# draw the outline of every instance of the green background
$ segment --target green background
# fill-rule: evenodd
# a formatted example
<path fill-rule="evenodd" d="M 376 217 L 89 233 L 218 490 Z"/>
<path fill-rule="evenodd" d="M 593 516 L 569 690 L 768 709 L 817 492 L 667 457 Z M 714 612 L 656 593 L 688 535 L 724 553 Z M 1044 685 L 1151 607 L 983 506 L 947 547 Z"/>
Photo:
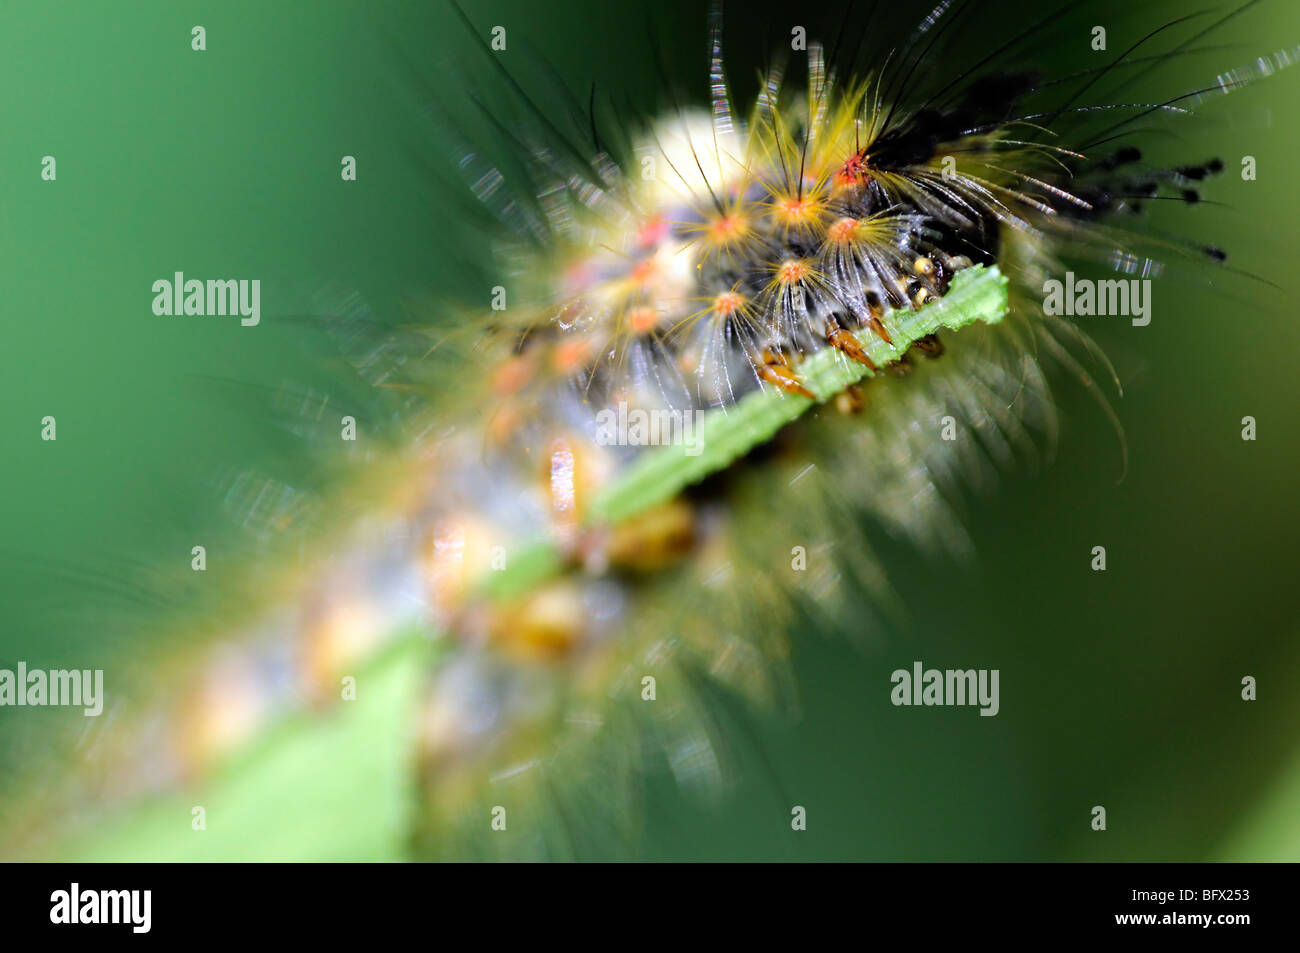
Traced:
<path fill-rule="evenodd" d="M 649 859 L 1297 859 L 1300 855 L 1300 648 L 1294 616 L 1297 462 L 1300 330 L 1295 318 L 1297 71 L 1203 106 L 1203 117 L 1156 146 L 1177 160 L 1223 155 L 1229 171 L 1205 190 L 1224 206 L 1156 208 L 1157 225 L 1228 248 L 1233 263 L 1282 287 L 1190 267 L 1157 287 L 1153 323 L 1143 330 L 1098 320 L 1084 325 L 1116 364 L 1125 395 L 1112 399 L 1126 432 L 1130 468 L 1118 485 L 1120 442 L 1088 392 L 1058 378 L 1063 429 L 1057 458 L 1039 474 L 1009 473 L 996 494 L 969 505 L 966 520 L 980 557 L 970 566 L 925 560 L 902 546 L 880 546 L 910 613 L 910 624 L 872 633 L 866 646 L 803 625 L 794 635 L 802 712 L 736 716 L 752 726 L 734 737 L 741 779 L 707 802 L 680 794 L 664 772 L 652 772 L 637 856 Z M 484 253 L 453 170 L 454 142 L 436 116 L 474 125 L 472 94 L 490 108 L 500 94 L 467 32 L 445 4 L 237 2 L 48 5 L 21 0 L 0 8 L 0 232 L 5 340 L 0 352 L 0 453 L 4 475 L 0 552 L 0 665 L 104 667 L 144 692 L 159 641 L 185 638 L 147 625 L 150 613 L 198 594 L 155 585 L 152 566 L 187 563 L 194 540 L 209 541 L 209 585 L 220 586 L 222 544 L 240 537 L 220 503 L 223 479 L 247 464 L 298 487 L 323 480 L 309 454 L 288 440 L 268 404 L 286 379 L 343 402 L 362 399 L 325 336 L 300 315 L 330 313 L 356 291 L 382 323 L 401 323 L 413 298 L 482 299 L 466 261 Z M 475 3 L 474 25 L 509 27 L 508 65 L 529 76 L 544 59 L 582 101 L 592 81 L 643 111 L 663 104 L 664 72 L 692 99 L 703 94 L 704 11 L 696 4 Z M 1002 714 L 989 720 L 969 710 L 892 708 L 888 673 L 917 659 L 936 665 L 1001 669 Z M 1300 8 L 1274 2 L 1202 42 L 1217 48 L 1163 69 L 1166 83 L 1187 88 L 1300 39 Z M 194 277 L 261 276 L 263 325 L 243 330 L 234 318 L 155 318 L 150 284 L 179 269 Z M 0 713 L 0 791 L 23 792 L 69 753 L 43 743 L 72 716 L 51 710 Z M 772 7 L 728 14 L 737 85 L 796 21 L 823 36 L 836 17 Z M 994 10 L 968 25 L 964 42 L 988 44 L 1024 23 Z M 1110 26 L 1116 51 L 1163 18 L 1159 9 Z M 1112 19 L 1087 12 L 1061 62 L 1088 65 L 1088 24 Z M 808 831 L 789 831 L 789 803 L 808 807 Z M 339 181 L 340 156 L 357 156 L 358 181 Z M 1092 805 L 1107 806 L 1109 830 L 1088 830 Z M 1088 570 L 1092 546 L 1107 546 L 1108 572 Z M 1258 678 L 1259 701 L 1240 701 L 1241 676 Z M 38 439 L 44 415 L 58 417 L 57 443 Z M 1257 182 L 1236 174 L 1243 154 L 1257 157 Z M 207 52 L 189 49 L 193 24 L 207 28 Z M 1258 418 L 1259 440 L 1242 442 L 1240 419 Z M 57 158 L 57 182 L 40 180 L 42 156 Z"/>

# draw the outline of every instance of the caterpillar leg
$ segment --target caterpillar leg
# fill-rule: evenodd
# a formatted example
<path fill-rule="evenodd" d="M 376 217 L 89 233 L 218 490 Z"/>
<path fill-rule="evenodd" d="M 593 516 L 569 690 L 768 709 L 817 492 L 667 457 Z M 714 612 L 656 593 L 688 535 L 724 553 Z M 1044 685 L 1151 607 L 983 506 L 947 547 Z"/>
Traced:
<path fill-rule="evenodd" d="M 840 413 L 847 416 L 861 414 L 867 406 L 867 397 L 861 388 L 856 385 L 849 385 L 845 390 L 836 395 L 834 402 L 835 409 Z"/>
<path fill-rule="evenodd" d="M 887 344 L 892 344 L 892 338 L 881 320 L 884 313 L 884 308 L 876 292 L 867 292 L 866 301 L 870 315 L 865 325 L 869 328 Z"/>
<path fill-rule="evenodd" d="M 945 349 L 943 344 L 937 334 L 931 334 L 918 338 L 913 344 L 913 348 L 926 357 L 931 359 L 939 357 L 943 354 Z"/>
<path fill-rule="evenodd" d="M 772 384 L 787 393 L 805 397 L 811 400 L 817 400 L 816 395 L 803 386 L 797 375 L 790 367 L 784 354 L 768 349 L 763 352 L 760 360 L 755 362 L 756 371 L 761 379 Z"/>
<path fill-rule="evenodd" d="M 833 318 L 828 320 L 826 334 L 828 343 L 856 362 L 865 366 L 874 372 L 879 368 L 867 355 L 851 332 L 843 328 Z"/>

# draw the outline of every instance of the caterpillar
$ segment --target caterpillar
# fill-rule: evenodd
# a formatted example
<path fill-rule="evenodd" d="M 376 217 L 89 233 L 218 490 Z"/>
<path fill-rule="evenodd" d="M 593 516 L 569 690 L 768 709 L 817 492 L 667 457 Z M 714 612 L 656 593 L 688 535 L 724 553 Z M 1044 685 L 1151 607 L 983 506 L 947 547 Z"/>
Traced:
<path fill-rule="evenodd" d="M 358 370 L 397 405 L 399 440 L 367 459 L 365 481 L 346 488 L 349 515 L 295 566 L 257 574 L 242 623 L 216 618 L 221 649 L 181 660 L 207 689 L 130 716 L 102 746 L 101 797 L 116 804 L 203 779 L 289 706 L 330 714 L 362 663 L 396 640 L 420 645 L 418 698 L 405 724 L 419 789 L 410 838 L 416 856 L 583 856 L 604 851 L 570 822 L 577 813 L 626 841 L 647 762 L 662 762 L 684 789 L 714 790 L 730 773 L 711 685 L 763 708 L 792 704 L 790 628 L 801 616 L 873 625 L 896 611 L 887 568 L 873 556 L 872 533 L 905 540 L 930 557 L 971 551 L 953 500 L 1055 441 L 1057 422 L 1048 378 L 1057 370 L 1094 388 L 1083 362 L 1097 352 L 1078 326 L 1045 306 L 1045 288 L 1074 265 L 1146 281 L 1183 262 L 1187 270 L 1234 268 L 1218 245 L 1163 234 L 1143 221 L 1159 201 L 1198 206 L 1226 165 L 1221 154 L 1149 159 L 1144 125 L 1188 122 L 1196 107 L 1289 64 L 1295 51 L 1277 53 L 1173 95 L 1138 95 L 1145 74 L 1181 55 L 1245 7 L 1208 20 L 1182 16 L 1131 37 L 1081 73 L 1059 76 L 1029 63 L 1070 5 L 1031 14 L 1002 41 L 962 51 L 960 38 L 984 4 L 941 0 L 905 28 L 885 28 L 886 11 L 847 11 L 837 30 L 775 56 L 748 100 L 736 96 L 728 64 L 731 11 L 713 7 L 699 48 L 709 87 L 702 103 L 671 99 L 661 116 L 634 120 L 597 89 L 586 102 L 541 101 L 516 78 L 478 18 L 449 6 L 446 21 L 482 42 L 476 52 L 512 102 L 500 119 L 486 106 L 487 147 L 463 135 L 454 163 L 477 207 L 491 214 L 495 246 L 478 303 L 439 302 L 427 326 L 364 328 Z M 302 523 L 302 501 L 288 495 L 265 523 Z M 232 487 L 264 508 L 265 484 Z"/>

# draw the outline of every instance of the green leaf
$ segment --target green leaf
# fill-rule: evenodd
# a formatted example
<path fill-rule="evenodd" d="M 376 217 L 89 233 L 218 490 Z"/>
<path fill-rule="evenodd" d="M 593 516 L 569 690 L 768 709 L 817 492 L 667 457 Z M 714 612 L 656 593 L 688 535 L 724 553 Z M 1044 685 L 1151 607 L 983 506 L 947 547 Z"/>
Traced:
<path fill-rule="evenodd" d="M 339 702 L 327 713 L 302 712 L 283 721 L 201 786 L 135 808 L 123 816 L 101 820 L 54 851 L 57 859 L 75 861 L 387 861 L 404 859 L 415 785 L 411 764 L 418 686 L 430 660 L 429 640 L 407 636 L 357 671 L 357 700 Z M 199 805 L 206 810 L 206 830 L 192 830 L 192 809 Z"/>

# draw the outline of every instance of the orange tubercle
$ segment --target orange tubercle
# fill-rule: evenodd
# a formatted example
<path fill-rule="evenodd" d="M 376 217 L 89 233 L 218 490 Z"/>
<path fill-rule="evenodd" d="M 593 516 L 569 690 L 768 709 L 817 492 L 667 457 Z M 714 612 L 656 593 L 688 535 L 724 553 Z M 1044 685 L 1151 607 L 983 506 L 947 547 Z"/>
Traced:
<path fill-rule="evenodd" d="M 727 291 L 716 296 L 712 305 L 712 310 L 717 317 L 729 317 L 741 309 L 745 303 L 745 297 L 736 291 Z"/>
<path fill-rule="evenodd" d="M 786 286 L 794 285 L 804 281 L 811 275 L 812 270 L 808 262 L 800 259 L 787 259 L 778 266 L 776 273 L 777 282 Z"/>
<path fill-rule="evenodd" d="M 859 223 L 857 219 L 846 217 L 840 219 L 830 226 L 827 232 L 827 239 L 831 242 L 837 244 L 850 244 L 858 234 Z"/>
<path fill-rule="evenodd" d="M 656 327 L 659 321 L 659 312 L 654 308 L 647 306 L 631 308 L 626 315 L 627 325 L 632 332 L 638 335 L 643 335 L 648 333 Z"/>
<path fill-rule="evenodd" d="M 552 353 L 552 363 L 556 370 L 567 375 L 575 374 L 588 364 L 592 348 L 592 343 L 590 339 L 585 337 L 577 337 L 562 340 L 556 344 Z"/>
<path fill-rule="evenodd" d="M 811 195 L 787 195 L 777 198 L 772 205 L 772 215 L 781 226 L 787 229 L 796 228 L 807 229 L 816 226 L 822 218 L 824 211 L 824 203 L 818 198 Z"/>
<path fill-rule="evenodd" d="M 834 176 L 834 185 L 838 188 L 858 187 L 867 185 L 872 179 L 867 167 L 865 150 L 854 154 L 847 159 Z"/>

